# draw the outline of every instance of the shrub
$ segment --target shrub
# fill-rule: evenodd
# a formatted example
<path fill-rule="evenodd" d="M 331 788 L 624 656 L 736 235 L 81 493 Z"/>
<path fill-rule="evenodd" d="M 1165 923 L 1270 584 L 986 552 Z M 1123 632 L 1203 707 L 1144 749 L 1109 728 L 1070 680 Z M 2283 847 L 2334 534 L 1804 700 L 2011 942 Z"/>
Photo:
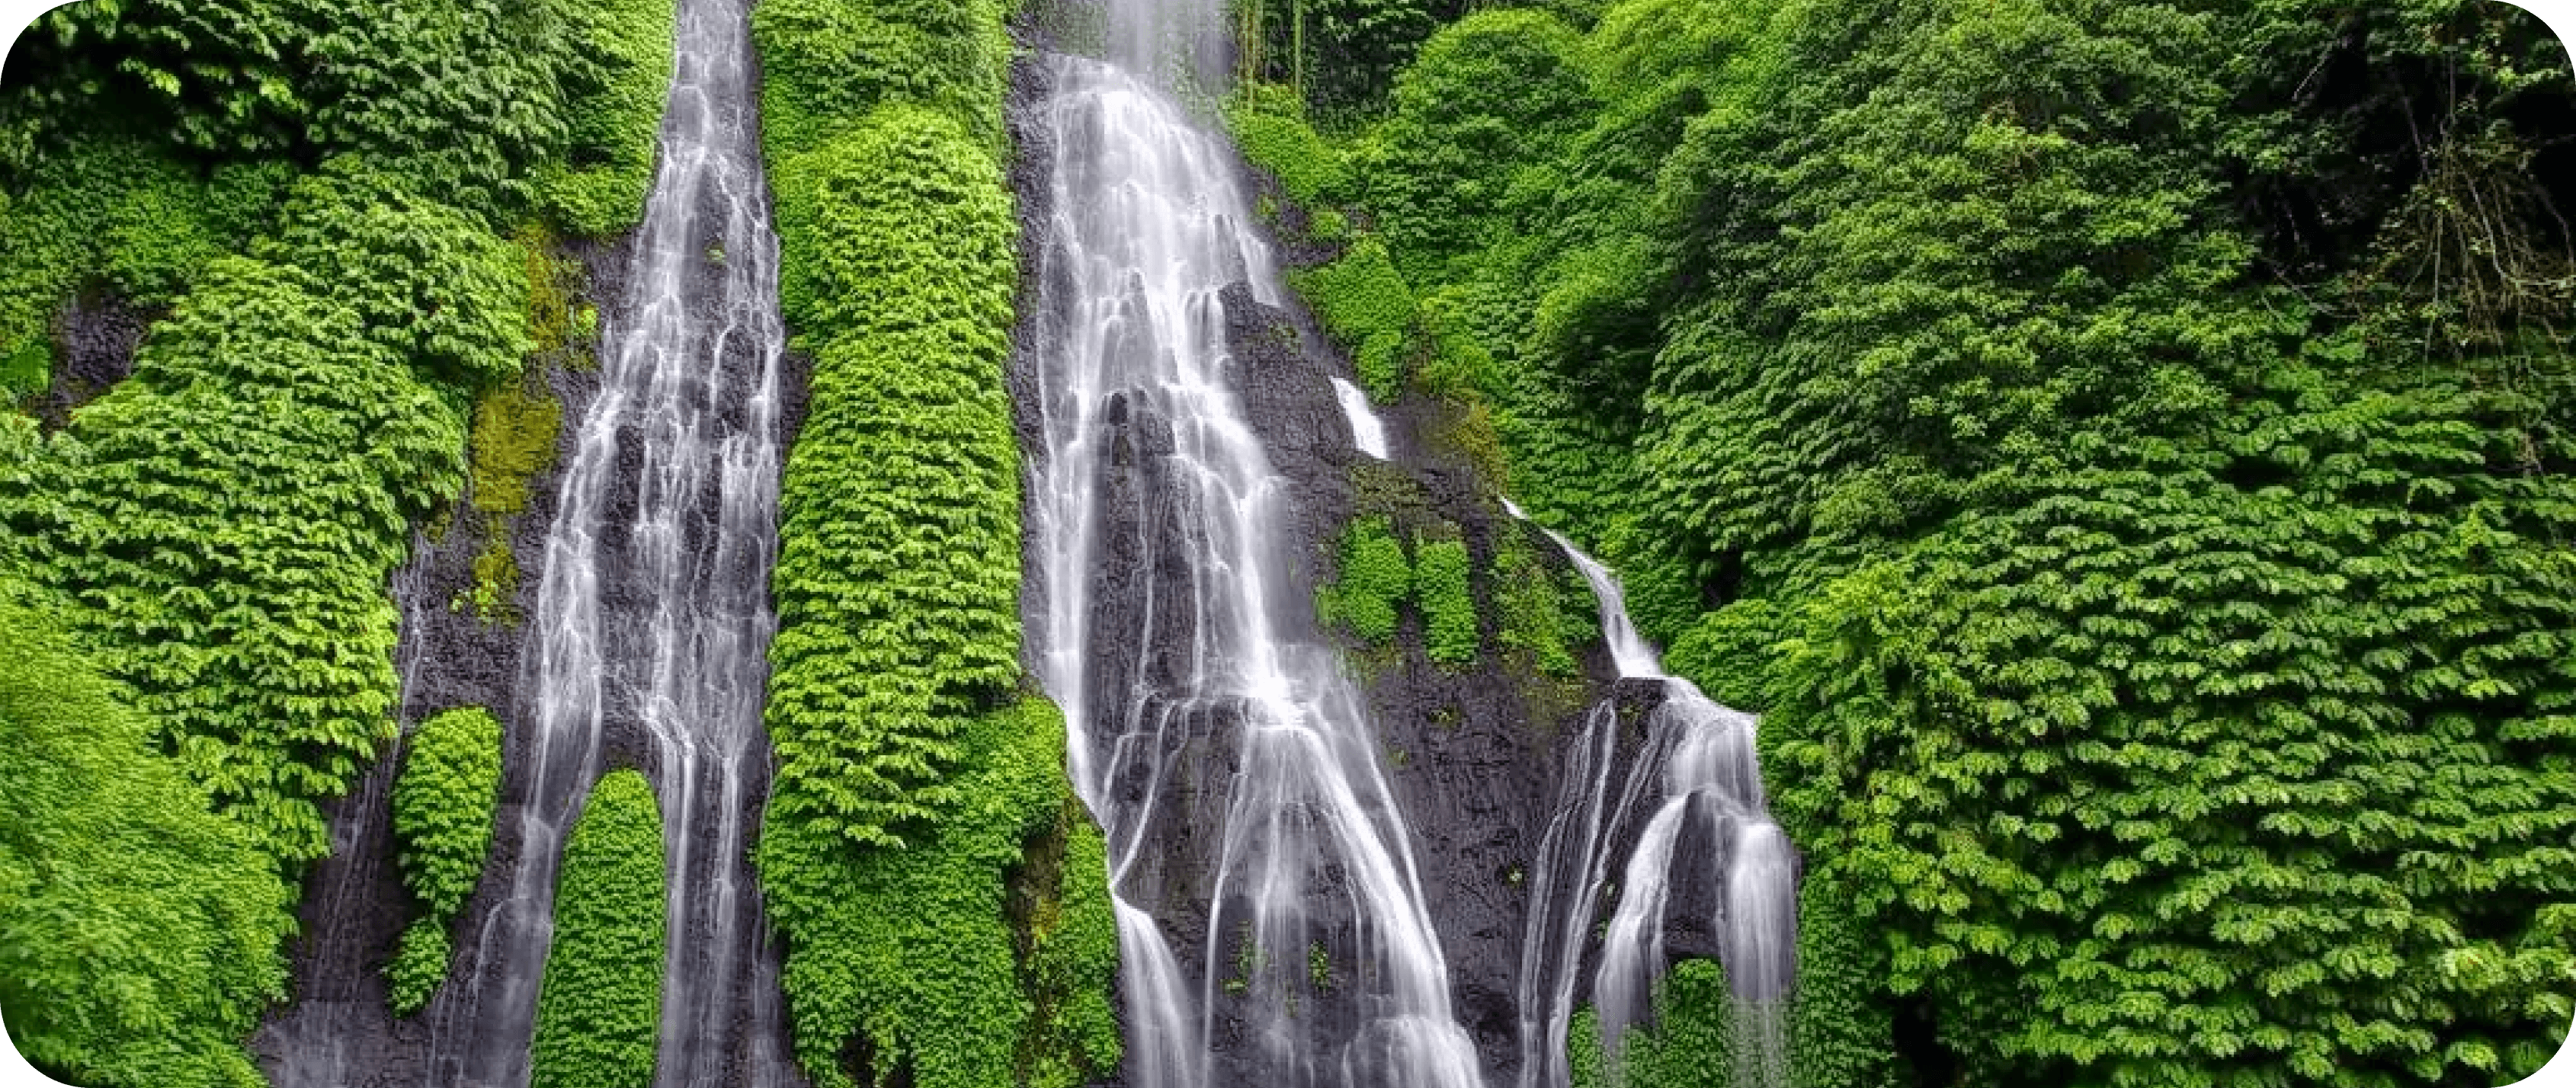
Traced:
<path fill-rule="evenodd" d="M 1465 542 L 1453 536 L 1417 543 L 1412 586 L 1425 618 L 1425 651 L 1433 662 L 1454 667 L 1464 665 L 1475 660 L 1479 647 L 1478 619 L 1470 579 L 1470 558 Z"/>
<path fill-rule="evenodd" d="M 546 960 L 530 1054 L 532 1088 L 626 1088 L 651 1082 L 654 1070 L 665 940 L 665 854 L 660 811 L 650 786 L 638 772 L 626 768 L 608 773 L 596 784 L 566 842 L 555 908 L 554 936 Z"/>
<path fill-rule="evenodd" d="M 287 863 L 322 857 L 329 841 L 316 801 L 341 793 L 392 734 L 394 611 L 384 581 L 405 555 L 409 523 L 455 489 L 464 429 L 453 403 L 368 336 L 361 316 L 296 269 L 230 258 L 212 264 L 205 283 L 150 333 L 131 381 L 86 408 L 20 475 L 0 480 L 0 512 L 31 575 L 61 591 L 104 668 L 128 685 L 164 731 L 161 743 Z"/>
<path fill-rule="evenodd" d="M 1366 642 L 1383 645 L 1395 637 L 1399 604 L 1412 593 L 1414 575 L 1403 545 L 1394 532 L 1391 519 L 1383 515 L 1356 519 L 1346 527 L 1341 541 L 1338 577 L 1318 591 L 1319 612 L 1326 621 L 1344 625 Z"/>
<path fill-rule="evenodd" d="M 205 791 L 150 749 L 156 731 L 41 612 L 19 602 L 16 586 L 0 581 L 0 748 L 9 754 L 0 764 L 0 1006 L 5 1006 L 11 1040 L 38 1069 L 71 1082 L 114 1088 L 254 1088 L 263 1082 L 242 1045 L 266 1004 L 285 996 L 282 940 L 292 928 L 292 894 L 252 834 L 212 812 Z"/>
<path fill-rule="evenodd" d="M 1108 995 L 1117 960 L 1116 933 L 1107 892 L 1105 846 L 1069 793 L 1063 770 L 1064 731 L 1060 714 L 1044 700 L 1030 699 L 969 720 L 957 736 L 961 757 L 945 783 L 971 801 L 905 849 L 854 848 L 827 823 L 771 816 L 762 835 L 760 866 L 774 917 L 792 942 L 786 977 L 800 1058 L 818 1087 L 845 1088 L 852 1083 L 840 1060 L 854 1035 L 874 1059 L 863 1073 L 879 1085 L 898 1077 L 925 1088 L 981 1088 L 1014 1084 L 1063 1088 L 1088 1083 L 1118 1068 L 1119 1042 Z M 1008 885 L 1033 881 L 1024 867 L 1050 837 L 1064 856 L 1053 874 L 1039 874 L 1020 932 L 1005 915 Z"/>
<path fill-rule="evenodd" d="M 769 724 L 781 760 L 771 811 L 836 830 L 855 843 L 893 845 L 961 799 L 944 779 L 958 758 L 955 731 L 1018 681 L 1018 446 L 1002 381 L 1015 279 L 1014 220 L 994 162 L 956 126 L 917 107 L 887 107 L 850 134 L 779 165 L 783 308 L 815 359 L 811 408 L 784 472 Z"/>
<path fill-rule="evenodd" d="M 403 936 L 399 954 L 388 972 L 396 1015 L 417 1013 L 445 975 L 448 951 L 447 928 L 480 879 L 490 845 L 502 775 L 502 732 L 499 722 L 483 707 L 462 707 L 436 714 L 414 729 L 390 805 L 405 883 L 422 907 Z"/>

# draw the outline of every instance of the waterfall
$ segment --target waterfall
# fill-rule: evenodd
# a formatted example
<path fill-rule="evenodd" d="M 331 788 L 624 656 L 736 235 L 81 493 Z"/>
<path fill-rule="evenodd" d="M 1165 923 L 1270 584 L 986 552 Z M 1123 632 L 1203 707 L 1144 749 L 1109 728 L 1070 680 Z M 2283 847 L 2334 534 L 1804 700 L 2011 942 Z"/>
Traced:
<path fill-rule="evenodd" d="M 1360 452 L 1378 460 L 1390 460 L 1389 446 L 1384 423 L 1372 410 L 1365 394 L 1347 379 L 1335 376 L 1330 379 L 1339 405 L 1354 436 L 1354 444 Z"/>
<path fill-rule="evenodd" d="M 1659 795 L 1618 880 L 1618 903 L 1602 939 L 1591 993 L 1612 1082 L 1620 1078 L 1624 1034 L 1643 1019 L 1664 966 L 1664 924 L 1685 837 L 1716 847 L 1723 886 L 1714 889 L 1719 916 L 1710 920 L 1734 997 L 1736 1088 L 1777 1088 L 1787 1083 L 1783 1000 L 1794 975 L 1796 903 L 1794 850 L 1768 814 L 1755 747 L 1755 718 L 1715 703 L 1688 680 L 1668 675 L 1627 614 L 1622 586 L 1604 565 L 1550 530 L 1597 597 L 1602 631 L 1620 677 L 1661 683 L 1665 697 L 1648 716 L 1646 748 L 1632 763 L 1611 821 L 1601 822 L 1618 722 L 1614 699 L 1595 707 L 1586 721 L 1533 869 L 1532 904 L 1523 943 L 1520 984 L 1521 1088 L 1561 1088 L 1569 1082 L 1564 1050 L 1585 935 L 1597 909 L 1613 836 L 1629 822 L 1650 787 Z M 1512 517 L 1522 512 L 1505 499 Z"/>
<path fill-rule="evenodd" d="M 776 960 L 767 951 L 748 842 L 767 786 L 768 748 L 761 721 L 772 620 L 767 586 L 775 548 L 782 330 L 776 294 L 776 243 L 768 221 L 746 0 L 681 0 L 660 159 L 621 301 L 603 337 L 601 386 L 584 411 L 544 548 L 543 573 L 524 651 L 494 872 L 500 898 L 465 944 L 466 965 L 433 1011 L 429 1080 L 478 1088 L 521 1088 L 529 1082 L 529 1051 L 564 839 L 612 747 L 648 756 L 665 822 L 668 921 L 655 1082 L 662 1087 L 794 1083 L 784 1054 Z"/>
<path fill-rule="evenodd" d="M 1378 767 L 1379 743 L 1335 652 L 1311 635 L 1311 603 L 1275 530 L 1291 520 L 1285 490 L 1246 418 L 1225 345 L 1221 289 L 1245 280 L 1263 303 L 1282 297 L 1271 255 L 1253 233 L 1228 148 L 1193 127 L 1170 98 L 1117 66 L 1069 57 L 1046 57 L 1051 93 L 1035 113 L 1052 146 L 1051 230 L 1038 259 L 1039 307 L 1057 323 L 1036 337 L 1034 412 L 1044 447 L 1031 458 L 1029 518 L 1045 603 L 1040 671 L 1068 720 L 1070 776 L 1108 837 L 1133 1088 L 1193 1088 L 1222 1083 L 1473 1088 L 1482 1084 L 1474 1047 L 1452 1014 L 1449 977 L 1399 810 Z M 1216 1069 L 1219 1031 L 1242 1031 L 1225 1070 Z M 1162 43 L 1150 26 L 1120 29 L 1112 41 Z M 1128 57 L 1137 66 L 1163 55 L 1150 43 Z M 1203 872 L 1175 856 L 1197 849 Z"/>

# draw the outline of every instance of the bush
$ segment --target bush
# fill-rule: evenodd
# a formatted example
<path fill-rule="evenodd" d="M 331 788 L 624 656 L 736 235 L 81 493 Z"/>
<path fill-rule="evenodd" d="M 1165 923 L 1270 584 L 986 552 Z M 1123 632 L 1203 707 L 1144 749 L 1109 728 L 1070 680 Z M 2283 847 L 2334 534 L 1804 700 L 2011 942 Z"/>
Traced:
<path fill-rule="evenodd" d="M 1318 591 L 1319 613 L 1326 622 L 1342 624 L 1367 643 L 1384 645 L 1396 634 L 1399 606 L 1412 592 L 1414 575 L 1405 551 L 1386 515 L 1356 519 L 1346 527 L 1340 544 L 1339 575 Z"/>
<path fill-rule="evenodd" d="M 18 587 L 0 582 L 0 748 L 9 754 L 0 764 L 0 1006 L 5 1006 L 11 1040 L 38 1069 L 69 1082 L 113 1088 L 253 1088 L 263 1083 L 242 1043 L 268 1003 L 285 996 L 284 937 L 291 931 L 293 895 L 251 833 L 212 812 L 205 792 L 149 748 L 156 731 L 41 612 L 16 600 Z"/>
<path fill-rule="evenodd" d="M 566 3 L 557 8 L 563 20 L 561 36 L 569 51 L 562 78 L 568 133 L 566 154 L 560 162 L 546 164 L 538 173 L 542 204 L 562 230 L 577 236 L 606 237 L 634 227 L 642 217 L 653 178 L 660 121 L 674 71 L 676 10 L 675 0 L 617 0 L 613 3 Z"/>
<path fill-rule="evenodd" d="M 165 733 L 159 742 L 286 863 L 326 854 L 329 836 L 315 803 L 342 792 L 392 734 L 394 610 L 383 586 L 405 555 L 410 521 L 455 490 L 464 428 L 455 403 L 370 337 L 361 316 L 300 270 L 230 258 L 212 264 L 206 282 L 150 333 L 131 381 L 86 408 L 16 476 L 0 479 L 0 516 L 27 572 L 60 592 L 109 674 L 128 684 Z"/>
<path fill-rule="evenodd" d="M 405 177 L 342 158 L 298 181 L 291 192 L 282 231 L 253 250 L 262 258 L 307 269 L 332 269 L 334 296 L 355 308 L 369 336 L 434 379 L 470 389 L 517 376 L 533 345 L 526 317 L 529 287 L 522 252 L 467 213 L 416 194 Z"/>
<path fill-rule="evenodd" d="M 1615 1061 L 1604 1053 L 1596 1011 L 1589 1006 L 1579 1009 L 1569 1027 L 1567 1041 L 1573 1088 L 1688 1088 L 1715 1083 L 1731 1083 L 1738 1043 L 1734 1001 L 1721 966 L 1711 959 L 1688 959 L 1678 964 L 1657 984 L 1651 1022 L 1631 1025 L 1621 1038 L 1621 1053 Z"/>
<path fill-rule="evenodd" d="M 1412 586 L 1425 618 L 1425 650 L 1432 662 L 1455 667 L 1474 661 L 1480 646 L 1475 601 L 1470 583 L 1470 557 L 1464 541 L 1453 537 L 1417 542 Z"/>
<path fill-rule="evenodd" d="M 422 907 L 405 934 L 394 968 L 389 969 L 395 1013 L 406 1016 L 419 1011 L 444 975 L 448 951 L 447 927 L 478 883 L 490 847 L 502 774 L 502 731 L 498 720 L 481 707 L 463 707 L 436 714 L 415 728 L 390 804 L 405 883 Z"/>
<path fill-rule="evenodd" d="M 845 834 L 853 843 L 896 846 L 962 799 L 945 779 L 959 758 L 955 732 L 1018 682 L 1018 447 L 1002 378 L 1016 280 L 1011 206 L 995 162 L 954 124 L 916 107 L 885 107 L 848 135 L 781 162 L 779 170 L 783 310 L 815 358 L 811 406 L 781 483 L 781 553 L 775 576 L 779 613 L 768 719 L 781 762 L 770 811 Z"/>
<path fill-rule="evenodd" d="M 1392 402 L 1400 392 L 1405 375 L 1403 362 L 1415 337 L 1418 307 L 1413 294 L 1390 260 L 1385 246 L 1374 238 L 1362 238 L 1331 264 L 1291 274 L 1292 284 L 1338 341 L 1353 352 L 1361 385 L 1379 402 Z"/>
<path fill-rule="evenodd" d="M 654 1070 L 665 940 L 665 854 L 660 811 L 650 786 L 638 771 L 625 769 L 609 772 L 597 783 L 567 838 L 556 900 L 554 934 L 546 961 L 530 1054 L 532 1088 L 626 1088 L 651 1082 Z"/>
<path fill-rule="evenodd" d="M 1107 1000 L 1118 956 L 1102 842 L 1070 795 L 1063 771 L 1064 730 L 1060 714 L 1044 700 L 1029 699 L 968 721 L 957 737 L 961 758 L 944 783 L 970 800 L 906 849 L 855 848 L 821 821 L 771 817 L 762 835 L 760 866 L 773 915 L 792 943 L 786 978 L 800 1059 L 819 1087 L 850 1086 L 841 1058 L 854 1035 L 874 1059 L 863 1073 L 882 1085 L 894 1077 L 928 1088 L 1086 1084 L 1118 1068 L 1117 1022 Z M 1008 885 L 1031 882 L 1031 857 L 1051 837 L 1065 854 L 1051 880 L 1036 880 L 1022 932 L 1005 916 Z M 1023 972 L 1037 983 L 1035 995 L 1022 991 Z"/>
<path fill-rule="evenodd" d="M 879 105 L 901 103 L 925 108 L 964 128 L 967 139 L 997 161 L 1002 149 L 1002 99 L 1006 86 L 1009 43 L 1003 28 L 1003 6 L 993 0 L 909 0 L 861 5 L 822 0 L 776 0 L 755 7 L 752 24 L 762 64 L 762 124 L 773 162 L 784 162 L 795 150 L 815 147 L 859 124 Z"/>

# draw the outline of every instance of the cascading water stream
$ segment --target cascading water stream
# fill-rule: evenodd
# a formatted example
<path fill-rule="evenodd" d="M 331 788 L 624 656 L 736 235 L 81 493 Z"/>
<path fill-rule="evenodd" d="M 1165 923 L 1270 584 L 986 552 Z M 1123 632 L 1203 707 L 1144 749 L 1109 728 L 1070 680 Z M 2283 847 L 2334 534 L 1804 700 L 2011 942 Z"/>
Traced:
<path fill-rule="evenodd" d="M 648 749 L 665 827 L 667 920 L 655 1083 L 662 1086 L 786 1085 L 798 1080 L 782 1053 L 777 964 L 766 948 L 748 841 L 768 782 L 768 748 L 761 721 L 772 619 L 767 586 L 776 545 L 781 329 L 776 292 L 776 243 L 768 221 L 746 0 L 681 0 L 659 166 L 636 243 L 623 303 L 604 336 L 602 386 L 587 406 L 564 474 L 527 646 L 501 838 L 500 900 L 468 943 L 468 965 L 434 1010 L 429 1081 L 478 1088 L 521 1088 L 529 1082 L 529 1051 L 564 838 L 603 766 L 604 742 L 615 732 Z"/>
<path fill-rule="evenodd" d="M 1687 679 L 1668 675 L 1627 614 L 1622 587 L 1605 566 L 1549 529 L 1589 585 L 1598 601 L 1601 627 L 1620 677 L 1658 681 L 1666 691 L 1648 719 L 1646 747 L 1633 762 L 1610 821 L 1602 821 L 1618 724 L 1615 699 L 1593 708 L 1561 785 L 1560 801 L 1537 856 L 1520 974 L 1521 1088 L 1564 1088 L 1571 1078 L 1564 1053 L 1581 957 L 1607 873 L 1611 837 L 1628 824 L 1651 788 L 1660 793 L 1620 876 L 1618 904 L 1603 936 L 1591 993 L 1612 1083 L 1619 1082 L 1624 1033 L 1642 1020 L 1665 961 L 1663 934 L 1680 845 L 1687 835 L 1719 849 L 1719 917 L 1711 919 L 1734 998 L 1736 1088 L 1776 1088 L 1787 1083 L 1782 1001 L 1794 976 L 1796 867 L 1793 849 L 1767 812 L 1754 744 L 1755 718 L 1715 703 Z M 1512 517 L 1523 513 L 1505 499 Z"/>
<path fill-rule="evenodd" d="M 1378 743 L 1334 651 L 1295 633 L 1291 610 L 1312 607 L 1273 531 L 1289 519 L 1284 487 L 1246 420 L 1225 346 L 1221 289 L 1245 280 L 1264 303 L 1282 295 L 1268 251 L 1252 233 L 1228 149 L 1192 127 L 1170 99 L 1115 66 L 1051 56 L 1052 96 L 1037 108 L 1052 143 L 1052 234 L 1039 257 L 1040 306 L 1062 325 L 1038 337 L 1036 412 L 1044 446 L 1032 460 L 1030 515 L 1047 606 L 1042 622 L 1044 683 L 1069 720 L 1071 778 L 1107 834 L 1128 1017 L 1128 1082 L 1136 1088 L 1196 1088 L 1217 1083 L 1474 1088 L 1482 1084 L 1474 1048 L 1452 1014 L 1448 974 L 1399 812 L 1377 764 Z M 1211 1047 L 1220 1008 L 1248 1029 L 1250 1056 L 1220 1076 Z M 1177 947 L 1164 927 L 1169 916 L 1205 915 L 1204 948 Z M 1197 842 L 1213 856 L 1212 873 L 1175 874 L 1173 842 Z M 1099 629 L 1112 600 L 1133 603 L 1133 629 Z M 1312 978 L 1309 950 L 1332 949 L 1332 986 Z M 1158 42 L 1150 26 L 1114 33 L 1113 41 Z"/>

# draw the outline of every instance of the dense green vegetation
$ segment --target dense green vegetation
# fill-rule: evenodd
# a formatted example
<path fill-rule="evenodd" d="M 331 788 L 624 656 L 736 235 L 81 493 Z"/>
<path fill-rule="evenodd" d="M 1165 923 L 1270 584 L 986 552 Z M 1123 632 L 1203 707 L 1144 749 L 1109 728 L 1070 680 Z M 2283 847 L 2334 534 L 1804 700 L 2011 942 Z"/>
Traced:
<path fill-rule="evenodd" d="M 1640 626 L 1711 693 L 1757 711 L 1776 813 L 1854 914 L 1808 935 L 1820 989 L 1794 1016 L 1804 1083 L 1878 1083 L 1891 1006 L 1916 1024 L 1899 1068 L 1986 1084 L 2497 1084 L 2532 1070 L 2555 1049 L 2576 997 L 2575 763 L 2576 536 L 2576 371 L 2561 331 L 2576 285 L 2563 210 L 2573 92 L 2566 53 L 2533 19 L 2497 3 L 2204 5 L 2068 2 L 1618 0 L 1472 15 L 1419 44 L 1382 108 L 1354 116 L 1325 90 L 1250 92 L 1230 111 L 1248 152 L 1367 232 L 1302 287 L 1364 368 L 1400 306 L 1353 306 L 1398 284 L 1487 358 L 1434 382 L 1413 350 L 1404 393 L 1490 412 L 1521 501 L 1622 568 Z"/>
<path fill-rule="evenodd" d="M 397 956 L 387 967 L 392 1007 L 399 1016 L 418 1012 L 445 977 L 450 954 L 450 925 L 479 881 L 490 846 L 502 776 L 502 728 L 489 711 L 479 707 L 461 707 L 434 715 L 412 731 L 390 804 L 404 882 L 422 907 L 402 936 Z"/>
<path fill-rule="evenodd" d="M 104 864 L 87 899 L 49 899 L 58 933 L 96 933 L 99 978 L 128 992 L 84 1011 L 8 998 L 12 1024 L 45 1034 L 43 1062 L 101 1086 L 256 1082 L 236 1044 L 283 981 L 277 958 L 303 865 L 329 849 L 320 804 L 345 792 L 393 738 L 395 608 L 385 589 L 413 534 L 460 499 L 470 404 L 521 383 L 524 359 L 547 338 L 534 263 L 553 258 L 543 220 L 579 234 L 614 230 L 639 215 L 669 56 L 670 3 L 115 3 L 93 0 L 49 11 L 17 43 L 0 94 L 0 480 L 0 573 L 25 584 L 30 606 L 58 617 L 68 649 L 112 684 L 157 767 L 176 768 L 257 850 L 215 850 L 182 815 L 150 826 L 186 857 L 152 872 Z M 416 1003 L 445 969 L 444 914 L 461 895 L 451 863 L 409 873 L 429 912 L 393 966 L 397 1004 Z M 149 322 L 130 374 L 62 369 L 73 301 Z M 154 976 L 147 996 L 117 945 L 130 921 L 163 926 L 172 957 L 207 956 L 206 964 Z M 181 923 L 153 902 L 183 875 L 228 904 Z M 202 925 L 257 928 L 258 943 L 213 950 Z M 57 822 L 116 850 L 124 831 L 62 816 Z M 81 1018 L 77 1030 L 45 1025 L 53 1007 Z M 513 486 L 497 472 L 476 497 Z"/>
<path fill-rule="evenodd" d="M 45 615 L 0 583 L 0 750 L 9 754 L 0 764 L 0 1004 L 5 1004 L 10 1041 L 41 1071 L 72 1083 L 180 1088 L 254 1088 L 262 1082 L 242 1044 L 262 1004 L 283 995 L 286 978 L 279 945 L 291 923 L 291 898 L 247 829 L 214 813 L 205 791 L 152 749 L 157 730 Z"/>
<path fill-rule="evenodd" d="M 1370 647 L 1392 646 L 1406 607 L 1421 618 L 1424 653 L 1433 662 L 1454 669 L 1473 663 L 1486 648 L 1479 611 L 1493 618 L 1495 650 L 1513 667 L 1533 676 L 1574 677 L 1581 671 L 1576 654 L 1598 635 L 1587 588 L 1550 569 L 1541 558 L 1532 530 L 1518 521 L 1497 521 L 1489 578 L 1474 578 L 1475 560 L 1460 528 L 1413 506 L 1417 489 L 1408 481 L 1371 479 L 1362 483 L 1362 512 L 1345 526 L 1337 546 L 1335 574 L 1315 591 L 1318 615 L 1327 623 L 1346 630 Z M 1401 521 L 1421 528 L 1399 528 L 1399 514 L 1375 511 L 1382 507 L 1403 511 Z M 1480 606 L 1479 585 L 1487 603 Z"/>
<path fill-rule="evenodd" d="M 957 797 L 935 830 L 902 848 L 854 847 L 822 821 L 772 819 L 763 837 L 760 862 L 774 918 L 791 945 L 786 982 L 800 1055 L 818 1085 L 910 1083 L 929 1088 L 1017 1085 L 1070 1088 L 1115 1071 L 1121 1044 L 1109 995 L 1117 954 L 1103 842 L 1064 782 L 1064 727 L 1052 704 L 1032 697 L 969 720 L 956 737 L 962 759 L 943 785 Z M 844 1066 L 854 1036 L 863 1060 Z"/>
<path fill-rule="evenodd" d="M 369 332 L 359 309 L 294 265 L 225 257 L 145 342 L 133 377 L 41 444 L 0 491 L 0 512 L 22 568 L 52 588 L 111 675 L 128 684 L 161 728 L 160 743 L 285 862 L 309 861 L 327 852 L 327 832 L 315 803 L 344 791 L 392 733 L 394 608 L 383 586 L 406 552 L 407 526 L 456 488 L 463 435 L 461 406 Z"/>
<path fill-rule="evenodd" d="M 928 1088 L 1081 1085 L 1114 1072 L 1121 1048 L 1108 996 L 1117 953 L 1100 835 L 1070 796 L 1062 771 L 1064 728 L 1052 706 L 1019 693 L 1019 452 L 1003 381 L 1017 283 L 1016 228 L 1000 144 L 1006 46 L 998 3 L 858 5 L 780 0 L 757 8 L 754 27 L 764 66 L 763 107 L 782 249 L 782 311 L 813 368 L 810 409 L 784 470 L 768 726 L 780 760 L 758 856 L 769 912 L 788 949 L 785 980 L 799 1059 L 818 1086 L 903 1083 Z"/>
<path fill-rule="evenodd" d="M 666 929 L 662 817 L 653 791 L 640 772 L 623 768 L 605 775 L 594 787 L 566 841 L 556 896 L 553 935 L 542 980 L 530 1059 L 532 1088 L 622 1088 L 651 1083 L 655 1061 Z"/>
<path fill-rule="evenodd" d="M 1727 1083 L 1734 1065 L 1734 1053 L 1744 1041 L 1737 1038 L 1734 1005 L 1723 971 L 1713 960 L 1695 959 L 1682 962 L 1657 985 L 1650 1022 L 1632 1027 L 1620 1038 L 1617 1054 L 1607 1054 L 1594 1010 L 1588 1006 L 1578 1009 L 1568 1032 L 1569 1063 L 1573 1088 L 1678 1088 Z"/>
<path fill-rule="evenodd" d="M 1318 589 L 1318 613 L 1328 622 L 1339 623 L 1368 643 L 1384 645 L 1396 636 L 1400 606 L 1412 593 L 1413 576 L 1411 562 L 1387 515 L 1357 518 L 1346 526 L 1339 547 L 1338 576 Z"/>

